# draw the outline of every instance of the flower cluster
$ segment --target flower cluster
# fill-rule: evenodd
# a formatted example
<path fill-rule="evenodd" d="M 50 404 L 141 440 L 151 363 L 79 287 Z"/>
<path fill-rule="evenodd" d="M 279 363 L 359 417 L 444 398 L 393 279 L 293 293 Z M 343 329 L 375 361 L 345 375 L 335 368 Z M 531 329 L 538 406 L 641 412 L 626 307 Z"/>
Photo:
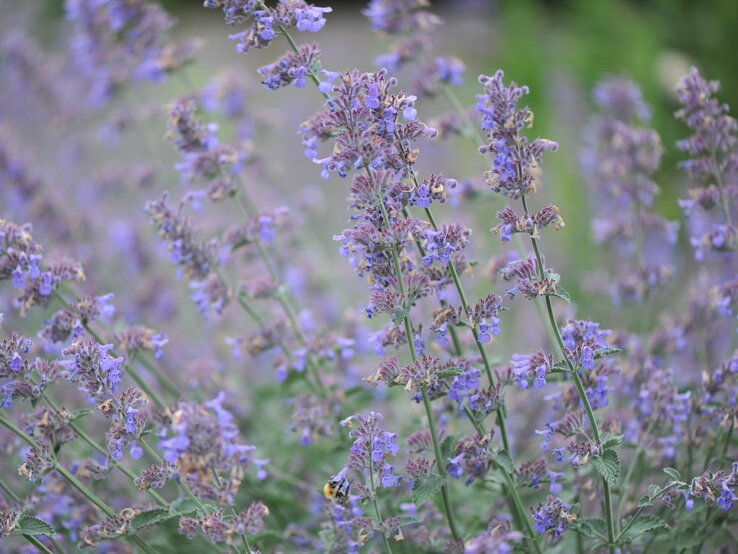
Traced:
<path fill-rule="evenodd" d="M 354 415 L 342 421 L 341 425 L 350 429 L 349 435 L 354 441 L 351 447 L 346 468 L 376 475 L 381 486 L 386 488 L 399 486 L 401 482 L 401 477 L 395 473 L 396 467 L 388 462 L 388 458 L 399 453 L 398 434 L 385 431 L 381 425 L 382 415 L 371 411 L 368 416 Z"/>
<path fill-rule="evenodd" d="M 604 112 L 591 121 L 588 131 L 588 144 L 582 155 L 582 161 L 589 184 L 594 190 L 599 212 L 592 222 L 595 241 L 613 246 L 615 260 L 611 281 L 604 286 L 615 304 L 627 302 L 639 302 L 654 289 L 668 284 L 673 272 L 668 251 L 663 245 L 676 243 L 679 224 L 665 219 L 653 212 L 654 198 L 660 190 L 652 178 L 659 167 L 663 149 L 659 135 L 653 130 L 641 126 L 648 122 L 649 111 L 636 84 L 621 78 L 607 78 L 595 86 L 594 99 Z"/>
<path fill-rule="evenodd" d="M 254 456 L 255 447 L 238 443 L 239 432 L 231 412 L 224 407 L 225 393 L 220 393 L 217 397 L 202 404 L 190 402 L 181 402 L 173 409 L 167 409 L 162 416 L 159 447 L 163 450 L 163 460 L 176 468 L 176 473 L 203 497 L 217 500 L 223 504 L 232 505 L 237 491 L 243 477 L 243 470 L 250 465 L 255 463 Z"/>
<path fill-rule="evenodd" d="M 557 497 L 550 495 L 545 503 L 540 503 L 537 510 L 531 510 L 533 517 L 535 529 L 537 533 L 542 534 L 548 533 L 555 537 L 560 537 L 561 535 L 572 522 L 576 520 L 576 515 L 570 513 L 571 505 L 567 504 Z"/>
<path fill-rule="evenodd" d="M 252 535 L 265 529 L 264 518 L 270 514 L 267 507 L 262 501 L 255 501 L 245 509 L 230 517 L 225 515 L 223 510 L 217 510 L 199 515 L 195 517 L 182 517 L 179 521 L 179 532 L 192 539 L 200 532 L 207 537 L 214 543 L 226 542 L 231 545 L 237 537 L 245 535 Z"/>
<path fill-rule="evenodd" d="M 574 239 L 582 252 L 549 244 L 566 215 L 550 198 L 533 206 L 543 178 L 541 161 L 557 144 L 532 136 L 533 112 L 522 104 L 528 88 L 504 81 L 502 71 L 482 77 L 476 110 L 456 97 L 465 62 L 432 46 L 442 27 L 428 0 L 371 0 L 363 13 L 389 45 L 376 71 L 324 69 L 320 58 L 336 46 L 312 40 L 332 10 L 300 0 L 204 0 L 205 8 L 222 11 L 240 54 L 280 44 L 287 50 L 273 64 L 260 59 L 253 84 L 242 71 L 220 72 L 166 104 L 167 123 L 157 118 L 160 102 L 132 105 L 149 95 L 148 83 L 176 71 L 183 86 L 192 82 L 183 69 L 195 44 L 167 40 L 175 21 L 149 0 L 66 0 L 67 19 L 47 33 L 42 49 L 27 28 L 14 29 L 0 43 L 0 96 L 19 104 L 0 128 L 0 216 L 35 221 L 46 248 L 32 238 L 31 227 L 0 219 L 0 312 L 0 416 L 1 472 L 0 535 L 8 551 L 152 551 L 165 542 L 177 550 L 360 552 L 380 551 L 467 552 L 669 550 L 686 532 L 700 549 L 721 549 L 738 496 L 735 429 L 738 424 L 738 353 L 735 349 L 738 125 L 718 99 L 719 87 L 694 70 L 678 84 L 679 118 L 692 134 L 677 145 L 689 159 L 682 166 L 689 189 L 678 204 L 698 263 L 683 263 L 678 222 L 665 220 L 670 196 L 657 200 L 668 154 L 638 86 L 628 79 L 607 77 L 593 91 L 597 112 L 585 130 L 584 189 L 568 195 L 574 230 L 589 221 L 592 228 Z M 292 143 L 327 181 L 344 180 L 348 215 L 336 232 L 338 255 L 321 252 L 313 233 L 336 219 L 336 191 L 299 177 L 287 151 Z M 458 143 L 433 140 L 456 133 L 474 143 L 489 171 L 455 180 Z M 305 121 L 303 101 L 266 108 L 261 98 L 278 89 L 314 86 L 317 112 Z M 612 331 L 586 318 L 602 304 L 564 290 L 565 278 L 576 293 L 588 288 L 610 295 Z M 172 164 L 138 133 L 153 131 L 176 149 Z M 573 282 L 582 257 L 599 269 L 583 282 Z M 149 197 L 144 210 L 164 244 L 132 213 Z M 218 312 L 217 321 L 191 317 L 188 293 L 203 313 Z M 190 288 L 172 287 L 168 256 Z M 184 188 L 172 203 L 163 189 L 179 179 Z M 303 121 L 292 138 L 280 135 L 284 122 Z M 85 261 L 87 277 L 78 262 L 46 254 L 65 253 Z M 552 99 L 559 103 L 572 93 L 560 86 Z M 490 243 L 516 250 L 488 255 Z M 477 243 L 479 222 L 493 233 Z M 446 102 L 452 113 L 425 116 Z M 516 294 L 532 301 L 506 306 Z M 545 264 L 557 256 L 561 275 Z M 589 259 L 591 247 L 609 256 Z M 454 19 L 469 3 L 447 12 Z"/>
<path fill-rule="evenodd" d="M 557 150 L 557 143 L 548 140 L 537 138 L 531 141 L 520 132 L 524 129 L 532 125 L 533 113 L 527 106 L 517 110 L 516 106 L 520 99 L 529 92 L 527 87 L 518 87 L 515 83 L 505 86 L 502 80 L 504 75 L 502 71 L 497 71 L 493 77 L 481 76 L 480 82 L 484 88 L 484 93 L 478 96 L 477 110 L 481 113 L 481 128 L 488 133 L 489 142 L 479 150 L 483 153 L 490 153 L 493 157 L 493 167 L 485 175 L 487 183 L 493 191 L 502 193 L 512 199 L 516 199 L 537 189 L 537 169 L 542 157 L 543 152 Z"/>
<path fill-rule="evenodd" d="M 190 281 L 190 286 L 193 290 L 192 298 L 202 312 L 206 313 L 211 309 L 220 314 L 229 301 L 229 292 L 225 287 L 216 271 L 218 264 L 216 257 L 217 245 L 215 241 L 205 242 L 201 241 L 190 219 L 183 215 L 183 209 L 194 197 L 185 195 L 176 211 L 168 205 L 168 196 L 165 192 L 160 200 L 147 202 L 145 209 L 152 222 L 157 228 L 161 237 L 167 241 L 171 259 L 175 263 L 180 266 L 181 270 Z"/>
<path fill-rule="evenodd" d="M 109 100 L 116 91 L 132 78 L 159 81 L 165 74 L 180 68 L 193 56 L 194 43 L 166 44 L 162 38 L 173 25 L 173 21 L 167 13 L 157 5 L 141 0 L 116 0 L 105 3 L 94 0 L 67 0 L 65 4 L 67 18 L 73 25 L 73 36 L 71 42 L 71 49 L 76 61 L 76 65 L 90 82 L 88 100 L 96 106 Z"/>
<path fill-rule="evenodd" d="M 25 315 L 32 306 L 46 304 L 55 289 L 65 282 L 81 282 L 86 278 L 82 268 L 77 262 L 65 259 L 51 262 L 46 269 L 42 266 L 43 250 L 41 245 L 33 241 L 30 225 L 20 226 L 0 218 L 0 280 L 10 280 L 13 288 L 18 292 L 14 302 L 20 311 L 21 315 Z"/>
<path fill-rule="evenodd" d="M 734 502 L 738 501 L 738 498 L 735 493 L 738 486 L 738 464 L 734 463 L 730 472 L 723 470 L 719 470 L 715 473 L 708 471 L 693 479 L 688 492 L 685 496 L 686 506 L 687 510 L 691 510 L 694 505 L 693 497 L 701 498 L 709 505 L 715 504 L 723 511 L 731 511 L 734 507 Z"/>

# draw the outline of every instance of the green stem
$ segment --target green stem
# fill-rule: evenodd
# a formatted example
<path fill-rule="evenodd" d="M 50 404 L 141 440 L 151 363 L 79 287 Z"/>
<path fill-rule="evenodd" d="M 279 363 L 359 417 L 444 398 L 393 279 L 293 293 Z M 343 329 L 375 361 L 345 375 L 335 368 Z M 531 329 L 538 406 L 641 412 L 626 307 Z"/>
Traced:
<path fill-rule="evenodd" d="M 495 386 L 495 381 L 492 372 L 490 362 L 485 348 L 482 342 L 480 341 L 476 322 L 472 320 L 469 304 L 463 287 L 460 280 L 457 270 L 453 261 L 449 261 L 447 266 L 451 274 L 456 289 L 459 295 L 462 306 L 470 326 L 477 349 L 482 359 L 484 367 L 490 386 Z M 511 454 L 507 431 L 502 407 L 498 407 L 496 411 L 498 427 L 499 427 L 503 446 L 508 453 Z M 426 207 L 425 212 L 434 230 L 438 231 L 438 226 L 430 209 Z M 413 173 L 416 187 L 418 183 L 416 178 Z"/>
<path fill-rule="evenodd" d="M 132 364 L 128 364 L 127 372 L 138 386 L 146 393 L 161 411 L 166 405 L 165 401 L 151 388 L 147 385 L 143 379 L 137 372 Z M 94 331 L 88 323 L 84 321 L 83 326 L 93 339 L 100 344 L 108 344 L 98 333 Z M 53 294 L 67 311 L 71 309 L 70 305 L 58 290 L 54 289 Z M 115 350 L 111 350 L 110 355 L 115 357 L 120 356 Z"/>
<path fill-rule="evenodd" d="M 39 550 L 42 554 L 55 554 L 51 550 L 46 547 L 43 543 L 34 536 L 30 535 L 22 534 L 23 538 Z"/>
<path fill-rule="evenodd" d="M 469 117 L 467 111 L 463 106 L 454 92 L 452 88 L 444 84 L 441 89 L 443 94 L 462 120 L 462 122 L 467 130 L 464 134 L 477 150 L 481 145 L 485 144 L 485 140 Z M 539 299 L 534 299 L 534 305 L 536 310 L 551 344 L 555 344 L 555 339 L 550 328 L 546 323 L 546 315 L 543 307 Z M 516 249 L 520 255 L 521 259 L 525 258 L 526 254 L 520 235 L 516 233 L 513 238 Z M 495 195 L 493 200 L 499 209 L 504 208 L 504 202 L 499 196 Z"/>
<path fill-rule="evenodd" d="M 133 380 L 139 387 L 154 403 L 159 410 L 162 411 L 166 408 L 166 405 L 162 398 L 155 392 L 133 368 L 133 363 L 129 363 L 127 366 L 127 371 Z M 132 362 L 136 359 L 137 355 L 136 351 L 131 352 L 131 358 Z"/>
<path fill-rule="evenodd" d="M 726 458 L 728 449 L 730 441 L 734 430 L 734 425 L 732 420 L 730 426 L 725 438 L 721 454 L 721 458 Z"/>
<path fill-rule="evenodd" d="M 639 441 L 635 454 L 621 485 L 621 492 L 616 512 L 622 521 L 624 508 L 628 495 L 627 493 L 634 473 L 640 461 L 641 456 L 644 454 L 645 450 L 646 439 L 650 434 L 655 426 L 657 419 L 656 417 L 648 427 Z"/>
<path fill-rule="evenodd" d="M 735 229 L 735 225 L 733 221 L 725 194 L 723 179 L 717 159 L 716 151 L 714 149 L 711 153 L 711 159 L 713 166 L 713 174 L 716 181 L 720 199 L 720 203 L 726 223 L 730 226 L 731 229 Z"/>
<path fill-rule="evenodd" d="M 15 503 L 20 504 L 21 500 L 8 485 L 4 481 L 0 475 L 0 489 L 3 489 L 5 492 Z"/>
<path fill-rule="evenodd" d="M 107 450 L 93 439 L 78 425 L 76 421 L 71 421 L 67 423 L 80 439 L 81 439 L 97 452 L 105 456 L 113 466 L 118 469 L 133 481 L 135 481 L 136 477 L 135 473 L 125 466 L 110 456 Z M 161 506 L 170 509 L 170 504 L 155 491 L 151 489 L 147 489 L 147 493 Z M 50 397 L 44 392 L 40 397 L 58 414 L 60 414 L 60 409 Z"/>
<path fill-rule="evenodd" d="M 208 514 L 205 507 L 186 483 L 182 480 L 178 478 L 177 483 L 178 485 L 196 505 L 202 515 Z M 163 460 L 159 454 L 142 438 L 140 441 L 147 453 L 158 463 L 162 463 Z"/>
<path fill-rule="evenodd" d="M 570 359 L 566 351 L 558 324 L 554 314 L 550 296 L 546 295 L 545 300 L 549 323 L 554 335 L 559 349 L 569 369 L 590 424 L 595 441 L 602 442 L 596 418 L 576 367 Z M 608 481 L 603 477 L 604 501 L 609 545 L 609 551 L 614 554 L 613 540 L 615 531 L 612 504 L 611 490 Z M 537 240 L 530 234 L 530 240 L 532 244 L 537 262 L 540 278 L 545 279 L 545 268 Z M 524 211 L 528 213 L 528 207 L 524 193 L 521 197 Z"/>
<path fill-rule="evenodd" d="M 65 480 L 91 503 L 100 509 L 103 513 L 109 517 L 116 517 L 115 511 L 83 484 L 71 473 L 56 461 L 53 467 Z M 21 430 L 11 421 L 7 419 L 4 415 L 0 415 L 0 423 L 33 448 L 40 451 L 40 445 L 33 439 Z M 156 554 L 156 552 L 146 543 L 138 537 L 130 535 L 127 539 L 137 545 L 148 554 Z"/>
<path fill-rule="evenodd" d="M 444 477 L 444 470 L 445 466 L 441 452 L 433 414 L 426 385 L 421 383 L 421 392 L 434 450 L 437 468 L 440 476 Z M 444 478 L 444 484 L 441 489 L 443 503 L 447 521 L 453 537 L 457 542 L 460 538 L 451 508 L 447 482 Z M 404 323 L 407 342 L 413 364 L 418 359 L 414 344 L 412 324 L 408 313 L 404 318 Z M 391 250 L 394 270 L 401 295 L 405 291 L 400 259 L 397 252 L 397 248 L 393 246 Z M 386 228 L 391 229 L 390 220 L 383 200 L 381 197 L 378 201 Z M 365 166 L 369 179 L 374 180 L 369 167 Z"/>
<path fill-rule="evenodd" d="M 392 554 L 392 550 L 384 529 L 384 522 L 380 510 L 377 499 L 374 477 L 374 473 L 373 464 L 371 458 L 371 452 L 367 456 L 369 467 L 370 490 L 372 496 L 372 500 L 377 518 L 381 528 L 381 533 L 383 541 L 387 554 Z"/>
<path fill-rule="evenodd" d="M 464 131 L 463 135 L 472 141 L 477 149 L 485 143 L 485 141 L 478 129 L 476 125 L 474 125 L 469 116 L 467 109 L 465 109 L 452 89 L 447 84 L 441 84 L 441 91 L 442 93 L 462 120 Z"/>

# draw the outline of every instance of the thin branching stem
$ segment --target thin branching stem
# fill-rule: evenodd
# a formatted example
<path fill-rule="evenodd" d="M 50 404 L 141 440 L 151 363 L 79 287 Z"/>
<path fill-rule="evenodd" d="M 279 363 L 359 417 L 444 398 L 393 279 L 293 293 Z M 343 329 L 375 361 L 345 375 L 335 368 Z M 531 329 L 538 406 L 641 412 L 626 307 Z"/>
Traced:
<path fill-rule="evenodd" d="M 554 333 L 557 345 L 573 378 L 579 396 L 589 421 L 595 442 L 601 442 L 601 437 L 597 421 L 594 412 L 579 375 L 576 366 L 572 361 L 567 353 L 553 309 L 550 296 L 546 295 L 545 302 L 550 326 Z M 607 527 L 610 554 L 615 553 L 614 540 L 615 529 L 610 485 L 603 476 L 602 481 L 604 492 L 605 518 Z M 537 239 L 530 235 L 530 239 L 536 258 L 540 278 L 544 279 L 546 274 L 545 267 Z M 524 211 L 528 214 L 528 208 L 525 194 L 521 194 L 521 198 Z"/>

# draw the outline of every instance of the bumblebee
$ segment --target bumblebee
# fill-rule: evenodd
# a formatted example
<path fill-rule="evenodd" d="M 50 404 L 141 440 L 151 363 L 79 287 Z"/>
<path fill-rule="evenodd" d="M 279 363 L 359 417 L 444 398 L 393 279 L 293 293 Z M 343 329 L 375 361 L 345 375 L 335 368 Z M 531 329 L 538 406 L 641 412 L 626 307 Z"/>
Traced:
<path fill-rule="evenodd" d="M 323 491 L 326 498 L 339 505 L 345 505 L 349 499 L 350 487 L 350 481 L 345 476 L 347 472 L 346 467 L 338 474 L 332 476 L 324 486 Z"/>

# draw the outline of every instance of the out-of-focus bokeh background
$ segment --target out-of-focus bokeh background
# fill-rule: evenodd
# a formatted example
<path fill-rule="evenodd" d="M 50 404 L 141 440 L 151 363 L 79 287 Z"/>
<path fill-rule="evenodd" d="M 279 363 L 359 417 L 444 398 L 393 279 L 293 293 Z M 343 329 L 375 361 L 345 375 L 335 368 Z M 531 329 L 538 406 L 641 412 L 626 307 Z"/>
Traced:
<path fill-rule="evenodd" d="M 115 290 L 117 309 L 124 319 L 166 331 L 171 340 L 161 363 L 198 401 L 225 387 L 234 397 L 247 390 L 252 401 L 241 406 L 245 433 L 254 444 L 268 444 L 273 452 L 288 452 L 295 440 L 260 426 L 259 421 L 289 422 L 268 364 L 254 368 L 231 356 L 226 337 L 243 330 L 242 314 L 230 314 L 205 325 L 190 300 L 186 280 L 177 280 L 167 252 L 141 208 L 168 190 L 175 204 L 186 190 L 173 166 L 181 158 L 166 139 L 167 117 L 163 105 L 208 86 L 214 77 L 229 71 L 251 82 L 247 105 L 254 122 L 253 145 L 263 162 L 247 184 L 262 210 L 286 206 L 292 210 L 291 227 L 273 253 L 294 294 L 327 328 L 353 312 L 359 325 L 374 326 L 358 311 L 367 301 L 367 288 L 342 258 L 332 237 L 347 226 L 346 179 L 321 180 L 319 167 L 303 157 L 297 128 L 323 105 L 316 88 L 267 90 L 260 86 L 257 67 L 273 62 L 284 50 L 283 45 L 239 56 L 227 34 L 241 30 L 225 27 L 221 11 L 203 9 L 201 0 L 168 0 L 162 5 L 177 18 L 173 38 L 201 40 L 194 64 L 158 84 L 139 82 L 99 110 L 83 106 L 86 90 L 61 78 L 77 62 L 64 43 L 70 32 L 60 0 L 0 1 L 1 62 L 11 59 L 25 79 L 5 78 L 0 82 L 0 136 L 25 180 L 34 202 L 13 202 L 14 190 L 2 190 L 2 217 L 34 222 L 34 235 L 50 252 L 68 254 L 83 261 L 88 275 L 87 290 L 99 294 Z M 567 227 L 558 233 L 551 230 L 544 237 L 547 264 L 556 268 L 575 303 L 562 309 L 602 322 L 604 328 L 654 329 L 660 309 L 681 304 L 680 280 L 694 265 L 685 230 L 680 229 L 674 284 L 655 294 L 647 311 L 637 306 L 614 310 L 609 299 L 588 287 L 592 273 L 608 265 L 612 253 L 595 245 L 591 230 L 594 197 L 583 177 L 580 160 L 587 125 L 594 110 L 591 89 L 604 75 L 624 75 L 639 84 L 666 152 L 655 180 L 661 188 L 656 210 L 670 219 L 682 220 L 676 200 L 686 193 L 685 175 L 676 166 L 684 156 L 673 147 L 688 131 L 674 119 L 676 82 L 695 64 L 706 78 L 721 79 L 720 99 L 738 108 L 738 61 L 735 34 L 738 27 L 738 1 L 636 0 L 501 1 L 451 0 L 431 2 L 431 9 L 445 21 L 433 42 L 433 55 L 458 56 L 466 65 L 465 82 L 456 90 L 460 101 L 471 108 L 481 90 L 476 77 L 503 69 L 507 77 L 531 88 L 527 101 L 535 113 L 534 134 L 559 142 L 559 152 L 544 155 L 541 199 L 558 205 Z M 364 71 L 375 69 L 373 60 L 390 49 L 390 39 L 373 34 L 360 11 L 366 3 L 336 0 L 326 26 L 318 35 L 298 38 L 321 43 L 324 68 L 339 71 L 354 67 Z M 436 213 L 441 222 L 461 220 L 474 230 L 470 252 L 481 264 L 470 293 L 475 299 L 506 287 L 482 270 L 489 260 L 508 249 L 487 231 L 495 224 L 497 205 L 487 193 L 466 199 L 456 197 Z M 422 143 L 418 169 L 426 176 L 432 172 L 477 184 L 490 163 L 465 136 L 443 141 Z M 530 304 L 518 300 L 495 347 L 495 357 L 508 361 L 513 352 L 535 350 L 546 338 Z M 241 216 L 232 205 L 205 203 L 192 217 L 205 234 L 217 234 Z M 10 296 L 1 297 L 0 306 L 9 328 L 37 329 L 42 316 L 35 312 L 22 322 L 9 307 Z M 357 384 L 375 368 L 369 357 L 348 363 L 342 385 Z M 451 110 L 443 97 L 419 103 L 419 118 L 426 122 Z M 336 460 L 325 465 L 339 468 L 344 451 L 321 444 Z M 513 425 L 535 427 L 536 412 Z M 400 73 L 400 88 L 411 89 L 412 76 Z M 399 408 L 387 408 L 404 415 L 409 409 L 404 399 Z M 232 121 L 220 120 L 223 132 L 232 132 Z"/>
<path fill-rule="evenodd" d="M 693 2 L 688 0 L 516 1 L 459 0 L 431 2 L 431 9 L 444 20 L 444 26 L 434 39 L 434 54 L 458 56 L 466 65 L 465 82 L 456 92 L 464 104 L 471 106 L 479 89 L 475 76 L 503 68 L 507 77 L 530 86 L 528 101 L 535 112 L 535 134 L 558 141 L 561 149 L 545 161 L 546 196 L 560 206 L 568 228 L 556 238 L 560 250 L 555 264 L 581 276 L 602 264 L 608 252 L 597 252 L 591 239 L 589 195 L 580 170 L 579 156 L 586 124 L 593 109 L 591 89 L 605 75 L 623 75 L 638 83 L 653 113 L 652 121 L 666 149 L 656 180 L 663 190 L 656 206 L 666 217 L 679 218 L 676 200 L 684 189 L 674 143 L 686 133 L 672 116 L 676 102 L 673 85 L 694 64 L 708 77 L 719 77 L 723 83 L 722 100 L 738 106 L 738 67 L 733 31 L 738 25 L 738 3 L 728 0 Z M 175 152 L 163 141 L 165 114 L 157 107 L 194 87 L 203 87 L 217 70 L 232 68 L 255 83 L 249 105 L 266 121 L 270 132 L 259 135 L 264 150 L 279 161 L 271 165 L 279 200 L 288 205 L 310 205 L 304 216 L 326 255 L 336 251 L 330 237 L 342 228 L 346 215 L 342 199 L 342 183 L 321 181 L 314 165 L 300 156 L 296 128 L 320 105 L 317 91 L 284 89 L 275 94 L 259 87 L 256 69 L 276 58 L 274 48 L 238 56 L 218 13 L 201 9 L 200 2 L 171 0 L 162 3 L 178 20 L 174 37 L 203 40 L 193 68 L 160 86 L 147 84 L 125 93 L 118 106 L 138 105 L 146 114 L 125 137 L 123 149 L 139 161 L 146 186 L 158 191 L 176 186 L 177 176 L 164 170 L 175 161 Z M 0 88 L 4 120 L 49 162 L 35 169 L 50 179 L 59 179 L 59 165 L 69 164 L 82 147 L 71 139 L 80 124 L 90 127 L 116 117 L 116 104 L 93 117 L 59 124 L 6 82 Z M 344 0 L 332 3 L 334 11 L 320 37 L 325 68 L 340 70 L 354 66 L 366 71 L 374 67 L 372 60 L 389 49 L 389 43 L 370 31 L 366 18 L 359 13 L 365 3 Z M 47 53 L 41 56 L 46 64 L 64 54 L 56 48 L 67 32 L 61 0 L 47 0 L 21 5 L 5 1 L 0 8 L 0 28 L 4 38 L 20 27 L 27 27 Z M 452 148 L 430 145 L 421 157 L 421 168 L 454 177 L 479 179 L 488 162 L 462 138 L 451 140 Z M 124 172 L 109 149 L 103 151 L 91 173 L 89 186 L 78 182 L 75 194 L 86 196 L 101 194 L 92 181 L 103 179 L 114 190 Z M 609 309 L 609 302 L 587 294 L 581 279 L 568 279 L 572 294 L 591 305 L 595 319 Z M 419 115 L 426 120 L 449 109 L 444 99 L 424 104 Z M 492 207 L 481 202 L 475 208 L 481 228 L 492 226 Z M 474 243 L 480 258 L 489 257 L 497 243 Z M 130 213 L 135 213 L 137 200 L 148 195 L 136 186 L 138 196 L 128 197 Z M 339 264 L 334 270 L 351 281 L 349 270 Z M 117 217 L 128 217 L 116 202 Z M 115 234 L 116 217 L 109 222 Z"/>

